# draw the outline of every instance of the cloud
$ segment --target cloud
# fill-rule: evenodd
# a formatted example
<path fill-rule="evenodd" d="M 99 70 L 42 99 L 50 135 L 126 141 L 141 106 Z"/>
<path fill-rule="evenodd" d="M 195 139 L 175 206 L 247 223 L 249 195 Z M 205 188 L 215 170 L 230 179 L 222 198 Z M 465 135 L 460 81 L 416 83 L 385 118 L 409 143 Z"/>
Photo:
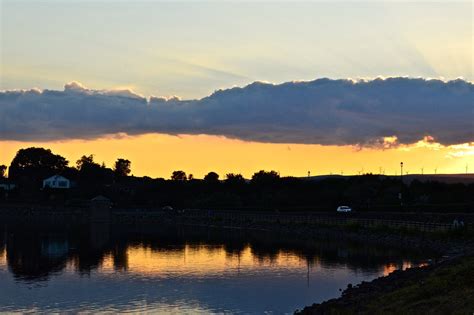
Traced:
<path fill-rule="evenodd" d="M 461 158 L 465 157 L 472 156 L 474 157 L 474 142 L 470 142 L 472 143 L 467 143 L 456 145 L 454 145 L 450 147 L 451 151 L 447 155 L 448 157 L 453 158 Z"/>
<path fill-rule="evenodd" d="M 312 81 L 289 82 L 277 85 L 260 82 L 255 82 L 244 87 L 219 90 L 207 97 L 197 100 L 181 100 L 177 97 L 152 97 L 148 99 L 129 90 L 91 90 L 76 82 L 66 83 L 64 91 L 38 90 L 0 91 L 0 139 L 22 141 L 96 138 L 109 134 L 123 133 L 133 135 L 154 132 L 172 134 L 209 134 L 260 142 L 374 146 L 388 147 L 412 143 L 428 137 L 443 145 L 461 144 L 474 141 L 474 84 L 460 79 L 451 81 L 431 80 L 416 78 L 393 77 L 370 80 L 342 80 L 320 79 Z"/>

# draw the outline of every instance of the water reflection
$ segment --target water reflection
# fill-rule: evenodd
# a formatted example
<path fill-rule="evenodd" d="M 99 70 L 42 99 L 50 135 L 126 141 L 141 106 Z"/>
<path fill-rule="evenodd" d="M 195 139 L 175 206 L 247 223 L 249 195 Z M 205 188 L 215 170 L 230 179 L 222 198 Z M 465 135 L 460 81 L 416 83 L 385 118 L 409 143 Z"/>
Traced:
<path fill-rule="evenodd" d="M 231 312 L 235 313 L 290 312 L 305 305 L 336 296 L 348 284 L 370 279 L 397 269 L 420 263 L 426 258 L 411 252 L 327 239 L 304 241 L 275 233 L 235 230 L 221 230 L 205 228 L 146 225 L 109 225 L 104 223 L 35 225 L 9 223 L 0 227 L 0 277 L 5 280 L 0 283 L 0 311 L 78 311 L 82 310 L 182 312 Z"/>

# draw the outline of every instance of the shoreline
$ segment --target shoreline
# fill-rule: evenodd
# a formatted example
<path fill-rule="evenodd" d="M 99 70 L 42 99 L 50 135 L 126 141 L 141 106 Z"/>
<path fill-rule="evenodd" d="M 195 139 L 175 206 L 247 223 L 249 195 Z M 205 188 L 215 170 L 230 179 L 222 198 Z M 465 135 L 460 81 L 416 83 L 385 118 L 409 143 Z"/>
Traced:
<path fill-rule="evenodd" d="M 445 313 L 454 310 L 455 306 L 472 313 L 474 309 L 474 240 L 470 237 L 462 239 L 450 238 L 434 233 L 408 231 L 390 229 L 386 230 L 348 227 L 324 226 L 313 227 L 291 226 L 230 226 L 206 223 L 208 224 L 184 224 L 190 226 L 276 232 L 295 236 L 301 241 L 324 237 L 331 239 L 347 240 L 377 245 L 381 245 L 422 250 L 431 250 L 440 256 L 429 261 L 426 265 L 396 270 L 388 275 L 379 277 L 370 281 L 364 281 L 358 284 L 348 284 L 347 288 L 342 291 L 341 296 L 295 310 L 295 314 L 357 314 L 361 313 L 378 314 L 381 307 L 385 307 L 382 313 L 399 314 L 399 307 L 408 306 L 401 313 L 419 313 L 420 307 L 425 310 L 421 313 Z M 472 269 L 472 277 L 465 278 L 467 284 L 460 284 L 458 290 L 471 290 L 466 297 L 463 292 L 458 292 L 441 306 L 431 300 L 442 299 L 445 295 L 441 292 L 457 285 L 457 278 L 464 275 L 462 271 L 457 271 L 458 267 L 468 272 Z M 456 303 L 465 298 L 473 301 L 460 307 L 450 303 Z M 439 278 L 443 279 L 447 284 L 438 289 L 434 282 Z M 402 302 L 385 305 L 385 300 L 393 297 Z M 416 291 L 421 288 L 419 299 L 410 296 L 410 290 Z M 444 273 L 453 273 L 446 277 L 442 278 Z M 410 299 L 417 299 L 414 303 L 410 304 Z"/>
<path fill-rule="evenodd" d="M 198 226 L 232 229 L 257 230 L 291 235 L 302 240 L 325 237 L 333 239 L 350 240 L 377 245 L 384 245 L 399 248 L 407 248 L 432 251 L 444 256 L 454 256 L 468 248 L 474 248 L 474 231 L 470 225 L 464 229 L 450 230 L 422 230 L 411 227 L 385 225 L 383 220 L 374 224 L 366 225 L 360 224 L 351 217 L 327 221 L 318 219 L 314 220 L 301 219 L 301 216 L 283 215 L 270 215 L 270 218 L 264 216 L 262 217 L 232 216 L 216 213 L 212 215 L 165 214 L 149 213 L 138 211 L 111 211 L 104 218 L 100 216 L 98 221 L 90 215 L 88 209 L 76 209 L 76 211 L 62 212 L 47 212 L 27 211 L 18 213 L 6 212 L 0 212 L 0 218 L 13 221 L 20 220 L 24 222 L 76 222 L 84 223 L 97 222 L 109 224 L 133 224 L 137 223 Z"/>
<path fill-rule="evenodd" d="M 303 315 L 312 314 L 374 314 L 378 313 L 391 314 L 421 314 L 425 313 L 436 314 L 456 313 L 463 314 L 471 313 L 474 309 L 474 256 L 472 249 L 468 254 L 448 258 L 426 266 L 410 268 L 405 270 L 396 270 L 388 275 L 377 278 L 369 282 L 363 282 L 354 286 L 350 284 L 342 293 L 340 297 L 331 299 L 305 307 L 300 310 L 296 310 L 295 314 Z"/>
<path fill-rule="evenodd" d="M 474 313 L 474 241 L 470 241 L 444 252 L 440 259 L 434 260 L 427 265 L 414 267 L 403 270 L 396 270 L 388 275 L 379 277 L 371 281 L 364 281 L 358 284 L 350 284 L 341 292 L 341 296 L 295 310 L 295 314 L 302 315 L 355 314 L 419 314 L 425 313 L 436 314 L 457 313 L 461 314 Z"/>

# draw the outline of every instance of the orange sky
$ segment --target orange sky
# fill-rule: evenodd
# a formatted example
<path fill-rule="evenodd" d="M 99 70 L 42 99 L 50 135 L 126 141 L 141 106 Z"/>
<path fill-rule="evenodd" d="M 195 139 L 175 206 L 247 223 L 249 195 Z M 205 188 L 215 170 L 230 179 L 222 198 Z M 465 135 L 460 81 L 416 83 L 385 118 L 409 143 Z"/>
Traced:
<path fill-rule="evenodd" d="M 144 176 L 169 178 L 173 170 L 184 170 L 187 174 L 191 173 L 197 178 L 202 178 L 208 171 L 215 171 L 223 177 L 228 172 L 242 173 L 247 178 L 260 169 L 279 171 L 282 176 L 306 176 L 309 170 L 311 175 L 330 174 L 354 174 L 370 172 L 379 173 L 380 167 L 387 174 L 394 174 L 399 171 L 400 160 L 405 163 L 404 171 L 411 173 L 420 173 L 423 166 L 425 174 L 433 173 L 437 167 L 437 173 L 464 173 L 468 163 L 470 172 L 474 172 L 474 143 L 458 146 L 444 147 L 435 143 L 420 142 L 409 146 L 387 149 L 364 148 L 360 149 L 350 146 L 332 146 L 289 144 L 268 144 L 229 139 L 223 137 L 202 135 L 193 136 L 189 135 L 174 136 L 159 134 L 147 134 L 139 136 L 113 136 L 92 140 L 73 140 L 49 142 L 28 142 L 0 141 L 0 164 L 9 165 L 16 152 L 21 148 L 36 146 L 49 148 L 55 153 L 65 156 L 72 166 L 81 155 L 93 153 L 97 162 L 105 162 L 107 166 L 112 166 L 117 157 L 126 158 L 132 161 L 132 173 L 136 176 Z"/>

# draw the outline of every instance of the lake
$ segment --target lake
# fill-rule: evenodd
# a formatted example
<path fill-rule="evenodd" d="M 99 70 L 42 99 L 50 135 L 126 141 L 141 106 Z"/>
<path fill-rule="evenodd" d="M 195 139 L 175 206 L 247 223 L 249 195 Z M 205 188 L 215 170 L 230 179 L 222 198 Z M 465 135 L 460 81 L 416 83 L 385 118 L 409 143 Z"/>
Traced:
<path fill-rule="evenodd" d="M 1 223 L 0 231 L 0 312 L 71 312 L 86 311 L 176 313 L 293 313 L 296 309 L 340 295 L 340 289 L 387 274 L 393 270 L 426 263 L 430 254 L 324 238 L 311 240 L 300 240 L 273 232 L 214 229 L 201 227 L 142 225 L 76 224 L 54 224 Z"/>

